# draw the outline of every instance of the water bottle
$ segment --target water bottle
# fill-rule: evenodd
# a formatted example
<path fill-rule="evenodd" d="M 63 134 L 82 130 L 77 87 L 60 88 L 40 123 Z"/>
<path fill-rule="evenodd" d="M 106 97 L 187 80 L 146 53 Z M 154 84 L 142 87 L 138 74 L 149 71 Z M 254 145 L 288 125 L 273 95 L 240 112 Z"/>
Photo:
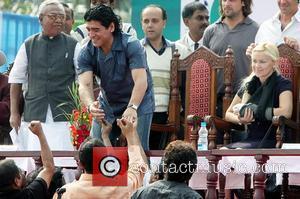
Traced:
<path fill-rule="evenodd" d="M 201 122 L 201 128 L 199 130 L 198 135 L 199 133 L 198 146 L 198 150 L 208 150 L 208 131 L 206 127 L 206 122 Z"/>

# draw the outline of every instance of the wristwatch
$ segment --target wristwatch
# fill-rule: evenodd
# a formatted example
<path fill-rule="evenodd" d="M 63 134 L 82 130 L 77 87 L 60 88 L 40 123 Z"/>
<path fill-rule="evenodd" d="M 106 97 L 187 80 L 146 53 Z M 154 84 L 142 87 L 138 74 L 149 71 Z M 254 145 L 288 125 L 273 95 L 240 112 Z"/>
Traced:
<path fill-rule="evenodd" d="M 129 108 L 131 108 L 137 111 L 138 107 L 138 106 L 134 104 L 130 104 L 126 107 Z"/>

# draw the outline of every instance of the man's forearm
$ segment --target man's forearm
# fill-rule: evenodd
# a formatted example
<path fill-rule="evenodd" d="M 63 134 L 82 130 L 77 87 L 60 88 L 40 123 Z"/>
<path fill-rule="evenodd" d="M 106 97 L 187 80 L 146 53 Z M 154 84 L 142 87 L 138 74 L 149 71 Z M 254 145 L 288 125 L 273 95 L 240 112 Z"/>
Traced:
<path fill-rule="evenodd" d="M 22 93 L 22 84 L 17 84 L 13 83 L 12 85 L 11 83 L 10 92 L 10 103 L 11 107 L 10 105 L 11 114 L 20 114 L 19 106 L 20 102 L 20 97 Z"/>
<path fill-rule="evenodd" d="M 126 138 L 128 146 L 128 148 L 131 148 L 133 146 L 139 146 L 141 156 L 142 156 L 144 162 L 147 163 L 147 161 L 148 163 L 147 158 L 142 146 L 141 145 L 140 139 L 137 132 L 136 133 L 136 129 L 135 131 L 132 135 L 132 136 Z"/>
<path fill-rule="evenodd" d="M 79 93 L 81 101 L 86 105 L 84 106 L 89 106 L 93 101 L 94 103 L 94 96 L 93 89 L 93 85 L 79 85 Z"/>
<path fill-rule="evenodd" d="M 130 104 L 140 105 L 141 101 L 142 101 L 144 96 L 147 89 L 147 81 L 142 80 L 140 81 L 136 81 L 132 91 L 132 93 L 129 103 Z"/>
<path fill-rule="evenodd" d="M 53 157 L 52 153 L 48 144 L 45 136 L 44 133 L 42 133 L 38 136 L 40 143 L 41 149 L 41 153 L 42 163 L 45 169 L 50 169 L 50 170 L 54 169 L 54 164 Z"/>

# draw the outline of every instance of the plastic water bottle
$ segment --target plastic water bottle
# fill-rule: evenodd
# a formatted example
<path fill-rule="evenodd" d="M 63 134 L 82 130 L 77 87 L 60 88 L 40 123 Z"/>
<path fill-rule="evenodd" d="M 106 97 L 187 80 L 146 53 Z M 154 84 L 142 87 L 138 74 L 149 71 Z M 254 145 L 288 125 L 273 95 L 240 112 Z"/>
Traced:
<path fill-rule="evenodd" d="M 208 131 L 206 127 L 206 122 L 201 122 L 201 128 L 199 130 L 198 135 L 199 133 L 198 146 L 198 150 L 207 150 L 208 148 Z"/>

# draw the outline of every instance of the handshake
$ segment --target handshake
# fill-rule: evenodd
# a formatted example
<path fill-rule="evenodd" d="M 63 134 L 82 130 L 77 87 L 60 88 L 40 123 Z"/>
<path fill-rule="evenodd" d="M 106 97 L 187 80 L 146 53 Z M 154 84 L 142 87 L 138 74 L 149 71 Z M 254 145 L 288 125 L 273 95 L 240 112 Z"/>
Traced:
<path fill-rule="evenodd" d="M 246 104 L 245 104 L 240 108 L 239 113 L 240 117 L 244 117 L 245 112 L 246 108 L 248 108 L 253 111 L 253 115 L 256 115 L 257 111 L 257 105 L 252 103 L 248 103 Z"/>

